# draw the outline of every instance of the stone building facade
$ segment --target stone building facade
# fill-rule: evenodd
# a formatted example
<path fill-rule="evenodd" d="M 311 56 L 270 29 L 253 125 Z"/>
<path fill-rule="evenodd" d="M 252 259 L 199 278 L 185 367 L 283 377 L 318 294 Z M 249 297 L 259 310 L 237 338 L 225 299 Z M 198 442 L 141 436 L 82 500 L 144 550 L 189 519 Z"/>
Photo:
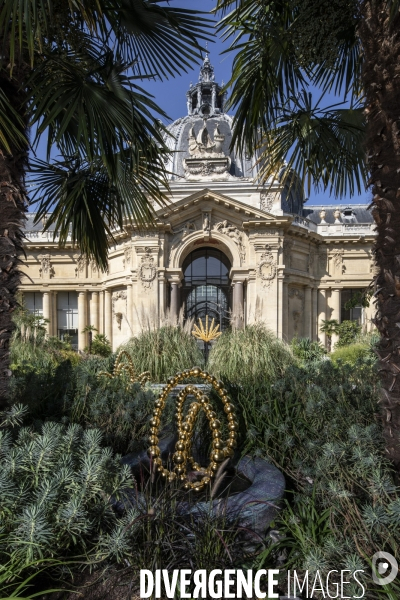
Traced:
<path fill-rule="evenodd" d="M 237 328 L 262 319 L 279 337 L 289 340 L 294 336 L 307 337 L 326 343 L 324 334 L 320 332 L 321 321 L 327 319 L 358 318 L 367 330 L 371 328 L 372 308 L 347 310 L 344 303 L 357 291 L 369 286 L 375 268 L 371 251 L 375 233 L 372 216 L 364 205 L 334 206 L 305 206 L 304 194 L 295 186 L 286 189 L 277 181 L 261 189 L 255 182 L 257 160 L 229 152 L 232 118 L 224 112 L 224 99 L 220 86 L 215 82 L 213 67 L 206 56 L 197 84 L 187 92 L 187 115 L 169 126 L 171 135 L 167 140 L 172 152 L 168 168 L 171 173 L 169 207 L 158 210 L 156 226 L 143 232 L 129 225 L 115 236 L 116 243 L 110 248 L 108 272 L 103 273 L 69 244 L 61 250 L 51 231 L 43 233 L 43 224 L 33 225 L 33 215 L 29 216 L 26 231 L 25 277 L 21 287 L 26 307 L 48 319 L 48 334 L 63 337 L 67 332 L 81 351 L 87 344 L 85 326 L 92 325 L 111 340 L 114 349 L 141 330 L 144 320 L 153 327 L 159 325 L 168 313 L 170 319 L 176 319 L 181 310 L 186 318 L 214 317 L 223 329 L 231 324 Z"/>

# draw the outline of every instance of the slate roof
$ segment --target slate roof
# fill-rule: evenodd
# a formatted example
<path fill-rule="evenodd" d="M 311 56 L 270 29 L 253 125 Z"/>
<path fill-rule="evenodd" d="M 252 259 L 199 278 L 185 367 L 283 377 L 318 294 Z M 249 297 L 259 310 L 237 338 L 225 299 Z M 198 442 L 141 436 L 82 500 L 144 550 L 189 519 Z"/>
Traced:
<path fill-rule="evenodd" d="M 334 224 L 335 220 L 334 213 L 338 208 L 341 212 L 340 221 L 342 223 L 350 223 L 369 224 L 375 222 L 372 215 L 366 204 L 340 204 L 338 205 L 318 205 L 306 207 L 303 208 L 303 216 L 307 218 L 316 224 L 321 224 L 321 219 L 319 214 L 322 209 L 326 212 L 325 218 L 325 222 L 329 224 Z"/>

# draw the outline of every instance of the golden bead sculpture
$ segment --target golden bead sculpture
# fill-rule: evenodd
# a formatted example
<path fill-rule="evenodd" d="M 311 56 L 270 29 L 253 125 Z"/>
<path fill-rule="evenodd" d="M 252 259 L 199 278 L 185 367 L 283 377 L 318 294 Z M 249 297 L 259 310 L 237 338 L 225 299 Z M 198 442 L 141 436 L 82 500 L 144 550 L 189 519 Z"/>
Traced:
<path fill-rule="evenodd" d="M 221 381 L 217 381 L 215 377 L 197 367 L 193 367 L 168 379 L 167 384 L 156 400 L 152 418 L 150 422 L 150 446 L 148 451 L 154 466 L 167 481 L 182 480 L 184 489 L 198 491 L 202 490 L 210 481 L 217 471 L 221 462 L 235 453 L 238 424 L 235 414 L 235 410 Z M 228 420 L 229 436 L 225 443 L 221 438 L 221 424 L 218 420 L 208 397 L 194 385 L 189 384 L 177 395 L 176 412 L 178 438 L 172 458 L 174 465 L 173 472 L 162 466 L 161 454 L 158 444 L 158 438 L 162 412 L 169 394 L 181 381 L 189 376 L 201 378 L 212 385 L 221 399 Z M 201 409 L 203 410 L 208 420 L 210 429 L 213 437 L 209 464 L 207 468 L 200 467 L 195 461 L 191 454 L 190 447 L 195 421 Z M 190 483 L 187 476 L 187 466 L 189 462 L 192 469 L 202 475 L 202 480 Z M 188 395 L 193 395 L 195 399 L 190 405 L 185 418 L 183 415 L 183 405 Z"/>
<path fill-rule="evenodd" d="M 104 371 L 98 373 L 98 377 L 105 376 L 111 379 L 118 377 L 122 371 L 128 372 L 129 376 L 130 383 L 138 382 L 144 388 L 145 383 L 150 380 L 150 372 L 146 371 L 142 373 L 136 377 L 136 375 L 132 359 L 128 352 L 122 349 L 117 355 L 112 374 Z M 122 359 L 124 357 L 127 359 L 128 363 L 123 362 Z"/>

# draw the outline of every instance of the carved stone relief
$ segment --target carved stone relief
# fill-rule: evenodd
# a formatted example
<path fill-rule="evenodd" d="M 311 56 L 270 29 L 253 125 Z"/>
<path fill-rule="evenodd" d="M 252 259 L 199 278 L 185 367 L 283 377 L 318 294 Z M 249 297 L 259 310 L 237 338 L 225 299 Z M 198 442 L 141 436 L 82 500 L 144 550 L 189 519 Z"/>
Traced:
<path fill-rule="evenodd" d="M 294 244 L 293 240 L 289 238 L 290 239 L 285 239 L 283 243 L 283 255 L 284 263 L 285 267 L 290 268 L 291 266 L 291 255 Z"/>
<path fill-rule="evenodd" d="M 312 248 L 310 248 L 307 260 L 307 272 L 311 274 L 312 272 L 315 260 L 315 250 Z"/>
<path fill-rule="evenodd" d="M 264 288 L 269 288 L 273 280 L 276 276 L 277 270 L 276 261 L 272 253 L 272 248 L 268 245 L 265 246 L 265 251 L 261 254 L 260 261 L 257 266 L 257 276 L 259 277 Z"/>
<path fill-rule="evenodd" d="M 197 230 L 196 222 L 192 221 L 186 221 L 181 227 L 181 228 L 174 232 L 171 243 L 169 257 L 169 261 L 171 264 L 172 257 L 175 251 L 189 234 Z"/>
<path fill-rule="evenodd" d="M 270 212 L 276 199 L 277 195 L 277 194 L 272 192 L 262 191 L 260 194 L 260 209 L 266 212 Z"/>
<path fill-rule="evenodd" d="M 123 264 L 123 268 L 129 268 L 131 265 L 132 249 L 129 245 L 128 247 L 125 247 L 124 251 Z"/>
<path fill-rule="evenodd" d="M 151 288 L 155 279 L 157 275 L 157 269 L 155 265 L 155 259 L 151 252 L 151 248 L 146 247 L 144 256 L 141 257 L 141 261 L 138 270 L 138 276 L 141 281 L 143 287 L 149 289 Z"/>
<path fill-rule="evenodd" d="M 121 329 L 122 320 L 124 315 L 126 316 L 127 308 L 127 295 L 126 291 L 120 290 L 122 291 L 117 291 L 112 293 L 112 311 L 117 323 L 118 328 Z"/>
<path fill-rule="evenodd" d="M 82 276 L 84 277 L 85 275 L 84 271 L 87 264 L 87 260 L 85 256 L 81 254 L 81 255 L 73 258 L 76 258 L 75 276 L 78 278 Z"/>
<path fill-rule="evenodd" d="M 45 255 L 41 255 L 38 257 L 41 265 L 39 269 L 40 277 L 43 278 L 51 278 L 55 275 L 55 271 L 51 263 L 51 256 L 52 255 L 49 254 Z"/>
<path fill-rule="evenodd" d="M 217 231 L 232 238 L 238 247 L 240 257 L 241 265 L 245 263 L 246 257 L 246 249 L 244 241 L 244 235 L 239 230 L 236 226 L 229 224 L 227 220 L 225 220 L 215 224 L 213 228 L 214 231 Z"/>
<path fill-rule="evenodd" d="M 331 254 L 333 267 L 335 276 L 336 275 L 344 273 L 345 269 L 345 267 L 343 263 L 343 259 L 344 251 L 341 249 L 334 249 Z"/>

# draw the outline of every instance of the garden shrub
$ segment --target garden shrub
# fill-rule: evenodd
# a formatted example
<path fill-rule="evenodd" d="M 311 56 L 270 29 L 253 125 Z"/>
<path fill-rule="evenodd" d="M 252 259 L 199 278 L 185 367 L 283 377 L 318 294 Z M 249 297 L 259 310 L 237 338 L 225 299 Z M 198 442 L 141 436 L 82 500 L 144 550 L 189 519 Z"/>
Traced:
<path fill-rule="evenodd" d="M 274 333 L 267 329 L 265 325 L 261 323 L 247 326 L 242 330 L 230 330 L 224 331 L 211 350 L 208 363 L 208 370 L 215 375 L 236 385 L 257 385 L 261 382 L 273 381 L 282 376 L 288 366 L 294 363 L 294 357 L 289 345 L 276 337 Z"/>
<path fill-rule="evenodd" d="M 0 527 L 4 535 L 0 540 L 0 555 L 12 554 L 14 560 L 27 564 L 39 559 L 83 553 L 88 555 L 97 551 L 99 536 L 113 530 L 117 517 L 111 506 L 111 500 L 134 483 L 128 467 L 120 464 L 119 456 L 113 454 L 110 448 L 103 447 L 102 433 L 98 430 L 84 431 L 77 423 L 66 426 L 59 423 L 47 422 L 36 429 L 32 427 L 18 427 L 16 431 L 0 430 L 0 459 L 2 466 L 0 477 Z"/>
<path fill-rule="evenodd" d="M 127 350 L 132 357 L 135 367 L 139 373 L 146 371 L 150 371 L 152 382 L 165 382 L 171 376 L 180 371 L 196 366 L 202 366 L 204 361 L 202 353 L 198 344 L 188 329 L 180 326 L 165 325 L 156 329 L 146 329 L 137 337 L 132 338 L 119 349 Z"/>
<path fill-rule="evenodd" d="M 335 363 L 339 361 L 350 364 L 355 366 L 360 359 L 370 356 L 370 348 L 368 345 L 360 343 L 352 343 L 352 344 L 334 349 L 330 356 L 331 360 Z"/>
<path fill-rule="evenodd" d="M 326 355 L 326 351 L 324 347 L 319 342 L 310 340 L 310 338 L 300 338 L 294 337 L 290 344 L 292 351 L 295 357 L 302 361 L 306 361 L 321 360 Z"/>
<path fill-rule="evenodd" d="M 343 347 L 350 344 L 354 343 L 361 332 L 361 325 L 356 321 L 344 320 L 337 326 L 336 331 L 339 337 L 339 339 L 336 344 L 336 347 Z"/>
<path fill-rule="evenodd" d="M 79 423 L 86 428 L 96 428 L 101 429 L 105 443 L 112 447 L 114 451 L 125 454 L 136 449 L 141 448 L 145 445 L 145 437 L 148 432 L 148 422 L 153 410 L 155 397 L 151 389 L 144 389 L 137 383 L 130 383 L 128 375 L 123 371 L 119 376 L 111 379 L 99 373 L 104 372 L 112 373 L 115 360 L 115 355 L 107 359 L 103 359 L 96 357 L 89 357 L 76 368 L 74 374 L 75 382 L 66 395 L 64 403 L 64 413 L 72 422 Z"/>
<path fill-rule="evenodd" d="M 318 568 L 323 578 L 330 569 L 365 569 L 371 572 L 368 560 L 380 549 L 398 556 L 400 549 L 400 490 L 395 486 L 391 467 L 385 456 L 379 404 L 380 387 L 376 360 L 367 355 L 351 364 L 340 362 L 336 365 L 331 361 L 308 362 L 304 367 L 289 367 L 281 379 L 263 388 L 263 393 L 250 394 L 248 389 L 234 388 L 235 400 L 240 406 L 247 433 L 242 450 L 262 456 L 271 461 L 286 474 L 289 492 L 286 508 L 275 524 L 282 539 L 263 553 L 257 564 L 276 565 L 277 556 L 284 551 L 287 561 L 282 569 L 294 567 L 300 572 L 308 569 L 312 575 Z M 368 586 L 376 590 L 370 576 L 366 572 Z"/>

